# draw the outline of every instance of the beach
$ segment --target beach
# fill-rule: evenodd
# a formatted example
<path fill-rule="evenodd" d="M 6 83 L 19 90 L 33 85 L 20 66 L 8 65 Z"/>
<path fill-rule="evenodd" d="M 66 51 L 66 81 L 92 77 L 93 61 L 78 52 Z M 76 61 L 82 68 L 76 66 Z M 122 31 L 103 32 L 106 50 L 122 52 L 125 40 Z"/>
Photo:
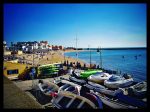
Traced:
<path fill-rule="evenodd" d="M 64 56 L 64 52 L 75 52 L 77 51 L 75 50 L 69 50 L 63 51 L 60 50 L 56 51 L 50 51 L 45 54 L 43 55 L 45 56 L 41 56 L 38 54 L 34 54 L 34 64 L 35 66 L 40 65 L 48 64 L 57 63 L 65 63 L 63 62 L 68 60 L 69 64 L 70 62 L 74 63 L 79 62 L 81 65 L 82 67 L 85 63 L 87 67 L 88 66 L 89 66 L 88 64 L 83 61 L 79 59 L 71 58 L 73 57 L 68 57 Z M 24 59 L 22 60 L 26 63 L 25 64 L 29 65 L 27 64 L 32 64 L 33 62 L 33 54 L 25 54 L 25 53 L 21 55 L 16 55 L 16 57 L 18 57 L 22 59 Z M 78 50 L 77 52 L 80 52 L 85 50 Z"/>

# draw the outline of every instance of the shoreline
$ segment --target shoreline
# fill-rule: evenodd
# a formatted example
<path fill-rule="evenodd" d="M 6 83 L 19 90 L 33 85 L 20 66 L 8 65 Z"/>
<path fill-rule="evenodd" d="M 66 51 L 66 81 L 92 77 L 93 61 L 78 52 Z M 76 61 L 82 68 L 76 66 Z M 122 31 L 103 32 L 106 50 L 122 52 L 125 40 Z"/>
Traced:
<path fill-rule="evenodd" d="M 68 61 L 70 65 L 70 62 L 74 63 L 75 62 L 76 64 L 77 60 L 81 65 L 82 67 L 85 63 L 88 68 L 89 66 L 89 64 L 88 63 L 83 61 L 83 60 L 70 57 L 66 56 L 64 56 L 64 53 L 68 52 L 66 53 L 72 52 L 76 52 L 76 50 L 66 50 L 68 51 L 63 52 L 65 51 L 50 51 L 46 53 L 48 54 L 45 54 L 42 58 L 40 55 L 34 54 L 34 65 L 38 66 L 39 65 L 49 64 L 56 63 L 65 63 L 63 62 L 68 60 Z M 17 57 L 22 58 L 26 65 L 29 65 L 29 63 L 32 64 L 33 62 L 33 54 L 24 54 L 20 55 L 17 55 Z M 78 52 L 87 51 L 85 50 L 78 50 Z"/>

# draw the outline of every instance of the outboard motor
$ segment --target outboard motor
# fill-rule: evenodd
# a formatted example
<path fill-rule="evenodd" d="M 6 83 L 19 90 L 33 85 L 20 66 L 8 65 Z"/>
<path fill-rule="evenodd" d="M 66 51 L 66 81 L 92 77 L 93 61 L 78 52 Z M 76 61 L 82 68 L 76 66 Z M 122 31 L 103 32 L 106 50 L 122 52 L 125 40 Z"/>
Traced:
<path fill-rule="evenodd" d="M 131 77 L 131 75 L 125 74 L 122 76 L 126 79 L 130 79 Z"/>

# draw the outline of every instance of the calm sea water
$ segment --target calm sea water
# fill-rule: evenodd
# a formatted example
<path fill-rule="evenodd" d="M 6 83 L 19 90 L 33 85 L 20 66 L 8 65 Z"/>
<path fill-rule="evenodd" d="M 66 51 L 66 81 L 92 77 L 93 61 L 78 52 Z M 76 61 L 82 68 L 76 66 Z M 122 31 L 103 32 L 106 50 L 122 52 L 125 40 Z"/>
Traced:
<path fill-rule="evenodd" d="M 102 50 L 102 67 L 106 69 L 117 70 L 121 71 L 123 73 L 128 73 L 132 75 L 135 81 L 142 81 L 147 80 L 147 76 L 146 78 L 147 72 L 147 60 L 146 49 L 129 49 L 127 50 Z M 78 58 L 81 59 L 87 63 L 90 63 L 90 52 L 88 51 L 83 51 L 78 53 Z M 94 64 L 99 65 L 100 61 L 100 57 L 99 53 L 95 51 L 91 51 L 91 60 L 92 64 Z M 71 57 L 76 58 L 76 52 L 69 52 L 64 55 L 67 56 Z M 137 60 L 135 57 L 137 54 Z M 124 57 L 124 58 L 122 57 L 123 55 Z"/>

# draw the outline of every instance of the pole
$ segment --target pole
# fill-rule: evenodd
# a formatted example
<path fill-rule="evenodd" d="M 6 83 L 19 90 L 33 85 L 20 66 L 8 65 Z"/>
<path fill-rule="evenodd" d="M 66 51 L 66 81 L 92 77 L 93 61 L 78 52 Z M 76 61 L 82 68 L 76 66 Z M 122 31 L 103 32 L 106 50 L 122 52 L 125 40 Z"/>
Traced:
<path fill-rule="evenodd" d="M 33 69 L 34 67 L 34 42 L 33 44 Z M 34 89 L 34 75 L 32 75 L 32 86 Z"/>
<path fill-rule="evenodd" d="M 101 62 L 100 60 L 101 63 L 100 64 L 102 69 L 102 61 L 101 50 L 101 46 L 100 48 L 100 58 Z"/>
<path fill-rule="evenodd" d="M 63 50 L 64 60 L 65 63 L 65 47 Z"/>
<path fill-rule="evenodd" d="M 91 67 L 91 54 L 90 45 L 88 45 L 90 52 L 90 69 Z"/>
<path fill-rule="evenodd" d="M 33 45 L 33 67 L 34 65 L 34 43 Z"/>
<path fill-rule="evenodd" d="M 77 36 L 77 32 L 76 34 L 76 57 L 78 58 L 77 46 L 77 39 L 78 41 Z"/>

